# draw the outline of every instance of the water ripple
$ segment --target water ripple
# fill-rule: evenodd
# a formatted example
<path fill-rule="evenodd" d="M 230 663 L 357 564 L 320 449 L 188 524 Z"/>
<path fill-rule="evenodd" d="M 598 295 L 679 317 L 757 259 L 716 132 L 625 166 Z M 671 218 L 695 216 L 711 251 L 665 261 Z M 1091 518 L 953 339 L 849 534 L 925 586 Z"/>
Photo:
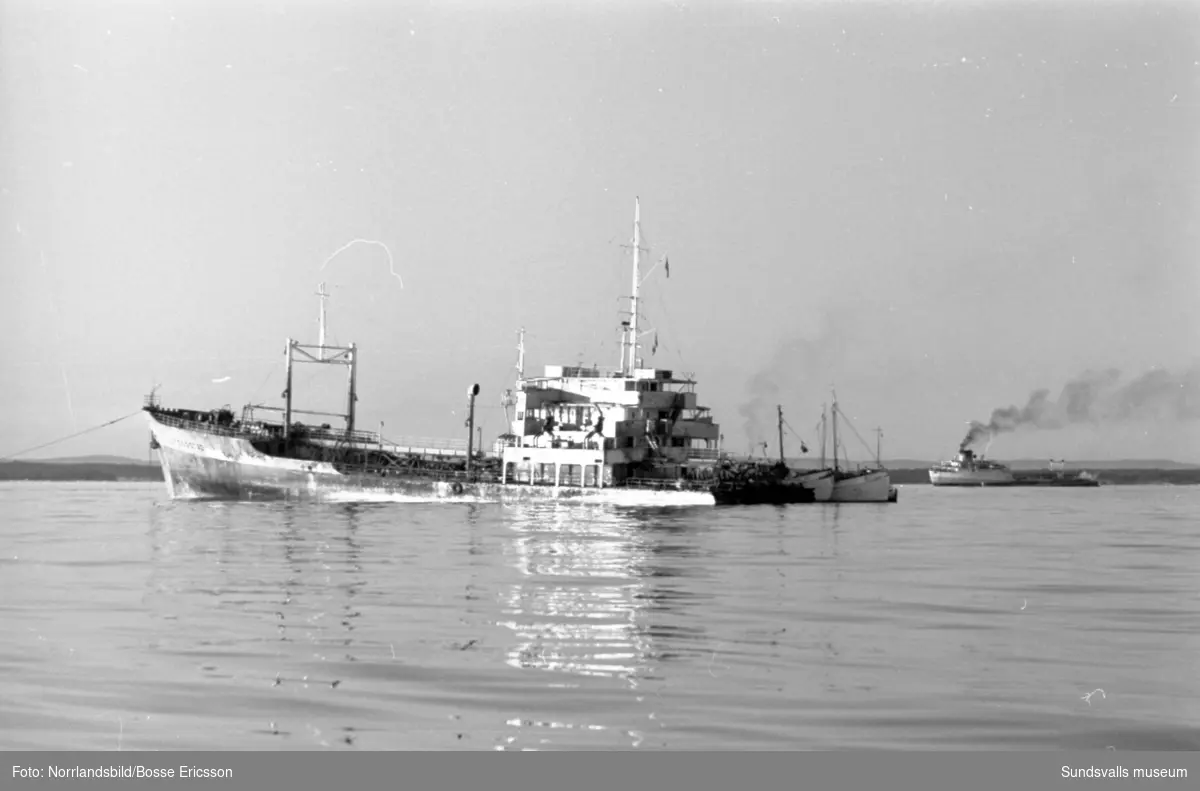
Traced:
<path fill-rule="evenodd" d="M 885 509 L 849 506 L 727 509 L 635 509 L 551 503 L 508 505 L 349 504 L 310 506 L 165 501 L 158 485 L 0 484 L 6 522 L 0 556 L 3 699 L 0 734 L 9 749 L 1054 749 L 1058 748 L 1195 749 L 1200 746 L 1200 690 L 1192 660 L 1200 646 L 1200 604 L 1194 560 L 1200 489 L 1109 487 L 1094 490 L 944 492 L 907 486 L 899 504 Z"/>

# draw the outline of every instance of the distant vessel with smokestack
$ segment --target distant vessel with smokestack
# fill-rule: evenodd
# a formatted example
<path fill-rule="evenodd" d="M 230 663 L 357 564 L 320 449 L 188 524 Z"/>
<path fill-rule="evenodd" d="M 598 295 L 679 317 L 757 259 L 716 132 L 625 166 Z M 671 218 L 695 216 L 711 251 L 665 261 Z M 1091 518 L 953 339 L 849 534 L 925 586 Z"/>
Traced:
<path fill-rule="evenodd" d="M 976 457 L 973 451 L 965 446 L 960 446 L 958 454 L 951 460 L 943 461 L 929 469 L 930 483 L 935 486 L 1007 486 L 1012 485 L 1017 481 L 1009 467 L 1001 463 L 988 460 L 982 457 Z"/>
<path fill-rule="evenodd" d="M 975 456 L 972 451 L 964 446 L 953 460 L 943 462 L 929 469 L 930 482 L 936 486 L 1041 486 L 1064 487 L 1097 487 L 1102 484 L 1097 477 L 1085 471 L 1066 472 L 1065 461 L 1051 460 L 1047 469 L 1043 470 L 1014 472 L 1006 465 Z"/>

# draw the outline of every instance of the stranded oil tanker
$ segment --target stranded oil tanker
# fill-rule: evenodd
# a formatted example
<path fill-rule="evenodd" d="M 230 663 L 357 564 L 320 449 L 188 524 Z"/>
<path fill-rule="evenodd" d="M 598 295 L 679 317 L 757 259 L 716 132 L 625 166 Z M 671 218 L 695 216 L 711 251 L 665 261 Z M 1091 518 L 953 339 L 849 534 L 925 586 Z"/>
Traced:
<path fill-rule="evenodd" d="M 525 377 L 523 335 L 518 347 L 517 382 L 504 400 L 505 408 L 515 407 L 515 415 L 488 455 L 472 446 L 476 384 L 468 390 L 467 440 L 386 440 L 381 433 L 359 430 L 356 423 L 358 348 L 329 346 L 325 340 L 325 291 L 320 289 L 319 340 L 314 346 L 287 339 L 283 406 L 246 405 L 239 416 L 227 407 L 216 410 L 168 409 L 152 391 L 143 404 L 170 496 L 237 499 L 414 500 L 466 499 L 480 501 L 575 500 L 637 505 L 703 505 L 762 501 L 763 477 L 719 462 L 720 427 L 698 399 L 693 377 L 644 365 L 639 345 L 640 215 L 635 201 L 631 306 L 622 327 L 621 360 L 618 368 L 547 365 L 543 376 Z M 306 412 L 294 407 L 293 368 L 304 363 L 345 366 L 349 371 L 345 414 Z M 342 427 L 297 421 L 300 413 L 341 419 Z"/>

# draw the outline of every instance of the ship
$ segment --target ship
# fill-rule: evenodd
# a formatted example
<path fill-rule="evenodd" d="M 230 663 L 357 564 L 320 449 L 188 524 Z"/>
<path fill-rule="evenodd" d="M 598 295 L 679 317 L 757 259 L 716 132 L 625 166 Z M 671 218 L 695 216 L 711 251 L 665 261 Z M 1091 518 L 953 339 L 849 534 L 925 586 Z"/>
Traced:
<path fill-rule="evenodd" d="M 1069 472 L 1065 469 L 1066 464 L 1065 460 L 1056 461 L 1052 459 L 1044 470 L 1014 472 L 1014 485 L 1021 486 L 1078 487 L 1099 487 L 1101 483 L 1098 477 L 1086 471 L 1079 471 Z"/>
<path fill-rule="evenodd" d="M 828 411 L 832 429 L 833 468 L 824 468 L 825 446 L 825 431 L 827 423 L 826 409 L 822 409 L 820 426 L 821 436 L 821 467 L 832 473 L 832 484 L 829 501 L 837 503 L 846 502 L 898 502 L 898 489 L 891 484 L 890 474 L 882 463 L 880 455 L 881 430 L 878 435 L 875 465 L 851 469 L 840 465 L 839 455 L 838 416 L 849 422 L 838 406 L 836 391 L 834 392 L 831 405 Z"/>
<path fill-rule="evenodd" d="M 773 463 L 751 459 L 736 465 L 728 459 L 722 461 L 719 471 L 719 479 L 713 493 L 718 504 L 771 504 L 776 505 L 809 503 L 828 500 L 832 490 L 833 472 L 823 471 L 793 470 L 786 463 L 784 444 L 784 424 L 782 405 L 777 406 L 779 441 L 779 460 Z M 803 453 L 807 451 L 802 442 Z"/>
<path fill-rule="evenodd" d="M 488 501 L 563 500 L 658 506 L 712 505 L 738 501 L 760 479 L 720 465 L 720 426 L 698 399 L 694 377 L 644 365 L 639 327 L 640 252 L 640 203 L 634 199 L 632 290 L 627 319 L 622 321 L 620 367 L 546 365 L 543 376 L 525 377 L 523 333 L 518 344 L 517 379 L 503 403 L 516 408 L 511 423 L 488 452 L 474 446 L 474 412 L 479 385 L 467 387 L 466 441 L 417 439 L 389 441 L 379 432 L 363 431 L 356 426 L 358 345 L 339 347 L 326 344 L 325 291 L 320 287 L 319 337 L 316 346 L 286 339 L 284 406 L 246 405 L 238 416 L 227 406 L 212 410 L 166 408 L 154 389 L 143 405 L 169 494 L 172 498 L 269 499 L 328 501 Z M 345 366 L 348 370 L 345 414 L 299 410 L 294 403 L 293 371 L 301 363 Z M 337 419 L 342 425 L 302 423 L 298 414 Z M 670 267 L 664 258 L 650 269 Z"/>
<path fill-rule="evenodd" d="M 977 458 L 971 449 L 965 446 L 961 446 L 957 455 L 951 460 L 943 461 L 929 469 L 930 483 L 935 486 L 1008 486 L 1015 484 L 1015 478 L 1009 467 L 999 462 L 988 460 L 981 456 Z"/>
<path fill-rule="evenodd" d="M 737 464 L 725 459 L 719 472 L 719 480 L 713 490 L 715 501 L 720 505 L 757 505 L 761 504 L 782 505 L 815 502 L 817 498 L 813 487 L 804 485 L 791 471 L 784 462 L 766 463 L 750 460 Z"/>

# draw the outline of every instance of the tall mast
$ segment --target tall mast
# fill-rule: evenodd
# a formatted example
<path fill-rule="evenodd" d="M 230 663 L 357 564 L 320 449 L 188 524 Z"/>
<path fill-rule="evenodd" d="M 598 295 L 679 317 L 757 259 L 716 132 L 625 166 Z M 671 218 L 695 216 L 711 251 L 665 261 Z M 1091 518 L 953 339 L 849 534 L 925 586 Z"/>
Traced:
<path fill-rule="evenodd" d="M 833 452 L 834 470 L 836 473 L 839 469 L 838 460 L 838 447 L 837 424 L 837 418 L 838 410 L 836 398 L 836 392 L 833 392 L 833 398 L 831 411 L 832 423 L 832 440 Z"/>
<path fill-rule="evenodd" d="M 627 376 L 633 376 L 637 363 L 636 357 L 638 348 L 638 303 L 639 281 L 640 247 L 640 200 L 635 197 L 635 217 L 634 221 L 632 283 L 630 317 L 628 336 Z"/>
<path fill-rule="evenodd" d="M 882 466 L 881 459 L 881 439 L 883 434 L 881 426 L 876 428 L 877 438 L 877 449 L 876 460 L 877 466 Z"/>
<path fill-rule="evenodd" d="M 821 449 L 820 468 L 825 470 L 826 448 L 826 438 L 827 432 L 826 428 L 827 406 L 822 403 L 822 411 L 820 423 Z"/>
<path fill-rule="evenodd" d="M 317 295 L 319 296 L 319 334 L 318 338 L 319 358 L 323 360 L 325 355 L 326 335 L 326 312 L 325 301 L 329 295 L 325 290 L 325 282 L 319 284 Z"/>
<path fill-rule="evenodd" d="M 525 347 L 524 342 L 525 328 L 522 326 L 518 332 L 518 343 L 517 347 L 518 355 L 518 360 L 516 365 L 517 377 L 518 382 L 522 381 L 524 377 L 524 369 Z"/>
<path fill-rule="evenodd" d="M 784 428 L 782 408 L 782 405 L 777 405 L 778 419 L 779 449 L 781 464 L 786 464 L 784 450 Z"/>
<path fill-rule="evenodd" d="M 288 338 L 285 354 L 286 364 L 284 398 L 285 400 L 283 433 L 286 440 L 290 436 L 292 416 L 293 350 L 295 343 L 291 338 Z"/>
<path fill-rule="evenodd" d="M 351 343 L 347 352 L 349 372 L 348 377 L 348 389 L 346 427 L 346 432 L 348 439 L 354 432 L 356 415 L 357 389 L 356 375 L 357 367 L 357 347 L 355 343 Z"/>

